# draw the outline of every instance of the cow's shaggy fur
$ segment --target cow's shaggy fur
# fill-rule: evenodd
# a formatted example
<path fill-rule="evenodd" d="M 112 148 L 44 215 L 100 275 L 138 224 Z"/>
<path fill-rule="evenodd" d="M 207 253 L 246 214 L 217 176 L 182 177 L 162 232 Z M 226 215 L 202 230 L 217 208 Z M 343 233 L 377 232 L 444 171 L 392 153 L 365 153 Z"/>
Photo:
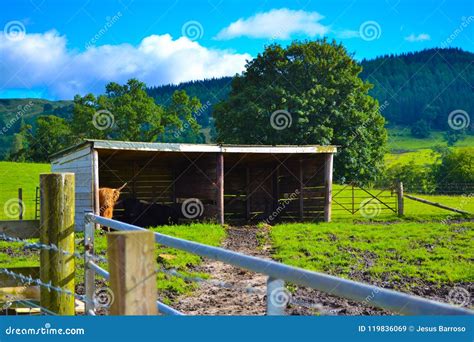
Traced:
<path fill-rule="evenodd" d="M 111 219 L 113 217 L 113 213 L 114 207 L 120 196 L 121 190 L 128 184 L 126 183 L 118 189 L 108 188 L 99 188 L 99 194 L 100 216 Z"/>

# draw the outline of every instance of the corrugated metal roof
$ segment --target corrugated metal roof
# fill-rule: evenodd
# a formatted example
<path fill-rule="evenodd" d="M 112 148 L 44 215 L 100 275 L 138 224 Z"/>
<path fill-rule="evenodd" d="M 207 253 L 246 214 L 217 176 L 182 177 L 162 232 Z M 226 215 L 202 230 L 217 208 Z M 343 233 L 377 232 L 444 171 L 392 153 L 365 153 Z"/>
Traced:
<path fill-rule="evenodd" d="M 83 142 L 51 155 L 51 159 L 57 158 L 88 145 L 95 149 L 122 150 L 177 152 L 203 152 L 244 153 L 272 153 L 276 154 L 281 153 L 337 153 L 337 146 L 329 145 L 324 146 L 320 145 L 277 145 L 273 146 L 267 145 L 230 145 L 208 144 L 165 143 L 139 142 L 124 141 L 104 140 L 96 140 L 88 139 Z"/>

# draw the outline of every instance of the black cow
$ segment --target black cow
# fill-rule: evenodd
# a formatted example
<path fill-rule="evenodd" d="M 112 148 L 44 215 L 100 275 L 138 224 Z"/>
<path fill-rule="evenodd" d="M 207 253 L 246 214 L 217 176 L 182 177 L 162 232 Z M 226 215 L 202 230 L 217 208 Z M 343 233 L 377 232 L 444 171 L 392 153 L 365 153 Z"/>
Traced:
<path fill-rule="evenodd" d="M 128 198 L 123 200 L 121 204 L 124 210 L 124 215 L 121 221 L 142 227 L 158 226 L 161 225 L 178 224 L 179 218 L 182 217 L 180 205 L 177 203 L 170 206 L 154 203 L 150 203 L 134 198 Z"/>

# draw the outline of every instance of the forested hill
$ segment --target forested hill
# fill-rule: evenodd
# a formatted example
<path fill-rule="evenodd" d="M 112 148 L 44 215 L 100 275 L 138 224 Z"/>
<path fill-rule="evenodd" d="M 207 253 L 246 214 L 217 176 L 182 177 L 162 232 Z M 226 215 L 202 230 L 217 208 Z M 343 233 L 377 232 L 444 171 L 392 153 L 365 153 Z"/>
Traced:
<path fill-rule="evenodd" d="M 203 105 L 203 110 L 197 119 L 198 123 L 205 127 L 213 124 L 210 119 L 212 106 L 227 97 L 231 88 L 231 83 L 232 77 L 223 77 L 221 78 L 217 78 L 180 83 L 179 85 L 167 85 L 148 88 L 148 94 L 154 98 L 157 103 L 165 105 L 169 102 L 171 95 L 177 90 L 185 90 L 188 95 L 198 97 Z"/>
<path fill-rule="evenodd" d="M 370 60 L 362 60 L 363 71 L 361 77 L 374 84 L 371 95 L 377 98 L 382 105 L 386 100 L 388 104 L 382 113 L 391 124 L 409 125 L 420 120 L 426 120 L 434 129 L 447 129 L 447 115 L 454 110 L 460 109 L 470 113 L 474 113 L 474 98 L 473 94 L 474 74 L 474 54 L 458 49 L 451 48 L 449 49 L 431 49 L 399 55 L 389 55 Z"/>
<path fill-rule="evenodd" d="M 474 84 L 474 54 L 458 49 L 431 49 L 399 55 L 390 55 L 382 56 L 372 60 L 361 60 L 363 70 L 361 77 L 375 85 L 370 93 L 379 100 L 381 105 L 385 103 L 382 114 L 391 125 L 411 125 L 420 120 L 424 120 L 434 129 L 447 129 L 447 117 L 450 112 L 457 109 L 461 109 L 469 113 L 474 112 L 474 100 L 472 84 Z M 197 81 L 149 88 L 149 94 L 155 98 L 158 103 L 165 104 L 175 90 L 185 90 L 188 94 L 198 97 L 203 104 L 210 104 L 198 119 L 201 125 L 208 126 L 212 105 L 226 97 L 230 90 L 230 77 Z"/>

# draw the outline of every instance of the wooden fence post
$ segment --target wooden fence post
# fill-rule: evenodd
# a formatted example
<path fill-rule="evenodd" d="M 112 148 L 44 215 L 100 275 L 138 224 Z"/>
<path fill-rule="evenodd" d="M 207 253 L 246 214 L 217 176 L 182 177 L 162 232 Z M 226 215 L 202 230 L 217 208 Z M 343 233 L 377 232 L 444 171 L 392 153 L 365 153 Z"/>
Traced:
<path fill-rule="evenodd" d="M 330 222 L 331 220 L 332 193 L 333 159 L 333 154 L 331 153 L 326 154 L 326 158 L 324 166 L 324 176 L 325 194 L 324 217 L 324 222 Z"/>
<path fill-rule="evenodd" d="M 155 243 L 153 231 L 120 231 L 120 232 L 107 233 L 109 271 L 110 275 L 110 282 L 113 298 L 110 310 L 110 315 L 157 315 L 157 308 L 156 271 L 155 272 L 156 264 L 154 254 Z"/>
<path fill-rule="evenodd" d="M 398 216 L 403 216 L 404 214 L 404 203 L 403 184 L 402 182 L 398 182 L 397 186 L 397 190 L 398 208 Z"/>
<path fill-rule="evenodd" d="M 18 188 L 18 195 L 19 213 L 19 220 L 23 220 L 23 216 L 24 208 L 22 192 L 22 188 Z"/>
<path fill-rule="evenodd" d="M 45 244 L 53 244 L 61 251 L 40 249 L 40 278 L 42 282 L 49 283 L 53 286 L 69 292 L 58 291 L 41 286 L 41 306 L 60 315 L 75 315 L 74 279 L 75 273 L 74 244 L 74 220 L 75 196 L 74 173 L 69 173 L 40 174 L 40 243 Z"/>

